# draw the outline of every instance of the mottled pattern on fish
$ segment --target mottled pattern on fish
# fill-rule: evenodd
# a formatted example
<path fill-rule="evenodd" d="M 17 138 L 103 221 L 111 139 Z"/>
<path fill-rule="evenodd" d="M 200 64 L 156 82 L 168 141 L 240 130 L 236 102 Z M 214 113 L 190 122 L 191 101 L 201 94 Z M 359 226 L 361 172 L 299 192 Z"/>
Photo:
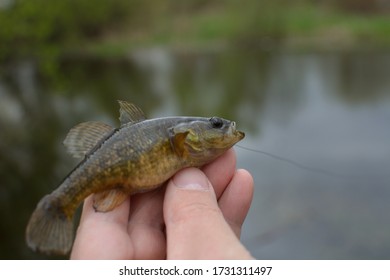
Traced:
<path fill-rule="evenodd" d="M 101 145 L 96 151 L 86 157 L 76 169 L 65 179 L 60 188 L 53 193 L 64 206 L 72 205 L 68 211 L 73 211 L 85 197 L 92 193 L 100 192 L 109 188 L 117 187 L 122 188 L 130 194 L 142 192 L 155 187 L 163 182 L 173 175 L 177 170 L 187 166 L 186 161 L 173 152 L 167 133 L 167 129 L 178 122 L 177 118 L 169 118 L 150 120 L 123 127 L 117 130 L 106 140 Z M 142 125 L 142 129 L 138 128 Z"/>
<path fill-rule="evenodd" d="M 83 123 L 77 126 L 69 133 L 65 143 L 71 153 L 75 156 L 85 156 L 79 165 L 69 174 L 58 188 L 40 201 L 29 222 L 26 233 L 27 243 L 33 249 L 48 253 L 55 253 L 66 254 L 71 248 L 73 237 L 72 219 L 75 211 L 80 204 L 88 195 L 95 193 L 94 207 L 98 211 L 108 211 L 119 205 L 128 195 L 153 189 L 165 182 L 180 169 L 190 166 L 201 166 L 216 158 L 244 137 L 243 133 L 236 130 L 234 122 L 215 117 L 211 118 L 189 117 L 172 117 L 146 120 L 141 110 L 132 104 L 121 101 L 121 128 L 114 129 L 107 125 L 96 122 Z"/>

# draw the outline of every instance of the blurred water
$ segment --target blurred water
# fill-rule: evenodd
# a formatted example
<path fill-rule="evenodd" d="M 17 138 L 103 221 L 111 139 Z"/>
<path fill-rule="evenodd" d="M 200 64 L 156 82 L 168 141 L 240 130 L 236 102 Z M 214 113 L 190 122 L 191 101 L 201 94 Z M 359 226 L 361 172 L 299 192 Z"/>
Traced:
<path fill-rule="evenodd" d="M 255 257 L 265 259 L 390 259 L 390 177 L 389 173 L 390 161 L 390 53 L 285 53 L 229 50 L 175 51 L 156 48 L 134 52 L 121 59 L 68 58 L 59 61 L 52 72 L 43 72 L 37 62 L 28 60 L 0 66 L 0 258 L 47 258 L 27 250 L 24 241 L 24 230 L 28 218 L 40 198 L 55 187 L 75 164 L 61 144 L 68 130 L 76 123 L 88 120 L 98 120 L 117 125 L 118 109 L 116 99 L 128 100 L 137 104 L 151 117 L 174 115 L 220 116 L 234 120 L 247 135 L 241 145 L 261 150 L 294 160 L 308 167 L 320 169 L 342 175 L 341 177 L 312 172 L 266 156 L 237 148 L 238 166 L 249 170 L 255 178 L 256 187 L 254 200 L 242 233 L 242 240 Z"/>

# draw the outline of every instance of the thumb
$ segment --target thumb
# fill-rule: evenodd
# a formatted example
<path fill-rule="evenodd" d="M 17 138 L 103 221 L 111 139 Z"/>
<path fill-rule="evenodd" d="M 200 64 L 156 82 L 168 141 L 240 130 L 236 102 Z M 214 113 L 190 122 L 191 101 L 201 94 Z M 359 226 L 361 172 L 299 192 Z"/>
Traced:
<path fill-rule="evenodd" d="M 213 187 L 203 172 L 195 168 L 188 168 L 177 173 L 168 183 L 164 201 L 164 218 L 166 226 L 167 242 L 167 259 L 223 259 L 250 258 L 249 254 L 239 241 L 226 221 L 218 205 Z"/>

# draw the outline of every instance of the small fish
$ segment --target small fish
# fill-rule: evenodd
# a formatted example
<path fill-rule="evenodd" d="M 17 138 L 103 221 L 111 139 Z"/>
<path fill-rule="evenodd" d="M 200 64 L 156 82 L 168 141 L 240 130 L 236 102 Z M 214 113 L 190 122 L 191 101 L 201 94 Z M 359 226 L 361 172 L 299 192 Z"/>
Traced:
<path fill-rule="evenodd" d="M 118 101 L 120 106 L 120 128 L 114 128 L 106 124 L 98 122 L 87 122 L 77 125 L 69 131 L 64 143 L 69 152 L 75 157 L 83 159 L 64 180 L 56 190 L 41 199 L 31 217 L 26 230 L 26 240 L 29 247 L 34 250 L 49 254 L 66 254 L 70 251 L 73 241 L 73 217 L 77 208 L 86 197 L 94 192 L 94 210 L 101 212 L 107 212 L 119 205 L 130 195 L 155 189 L 160 186 L 178 171 L 186 167 L 199 167 L 215 159 L 239 141 L 244 138 L 244 133 L 236 129 L 235 122 L 216 117 L 209 118 L 197 117 L 171 117 L 151 119 L 146 119 L 141 109 L 133 104 L 123 101 Z"/>

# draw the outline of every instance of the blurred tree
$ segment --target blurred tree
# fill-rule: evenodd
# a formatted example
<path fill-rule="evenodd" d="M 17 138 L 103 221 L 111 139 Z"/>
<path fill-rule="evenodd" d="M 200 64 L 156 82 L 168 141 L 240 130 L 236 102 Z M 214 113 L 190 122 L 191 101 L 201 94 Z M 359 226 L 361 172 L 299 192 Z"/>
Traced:
<path fill-rule="evenodd" d="M 148 6 L 140 0 L 102 0 L 98 1 L 78 0 L 59 0 L 55 1 L 35 0 L 16 0 L 9 4 L 4 6 L 0 11 L 0 50 L 0 59 L 8 56 L 33 55 L 45 55 L 52 54 L 57 48 L 65 48 L 77 44 L 82 44 L 84 40 L 98 37 L 105 33 L 124 25 L 127 22 L 145 15 L 142 10 Z"/>
<path fill-rule="evenodd" d="M 360 14 L 375 13 L 385 13 L 390 12 L 390 5 L 389 1 L 385 0 L 330 0 L 334 3 L 333 4 L 342 9 L 346 11 L 353 12 L 362 13 Z"/>

